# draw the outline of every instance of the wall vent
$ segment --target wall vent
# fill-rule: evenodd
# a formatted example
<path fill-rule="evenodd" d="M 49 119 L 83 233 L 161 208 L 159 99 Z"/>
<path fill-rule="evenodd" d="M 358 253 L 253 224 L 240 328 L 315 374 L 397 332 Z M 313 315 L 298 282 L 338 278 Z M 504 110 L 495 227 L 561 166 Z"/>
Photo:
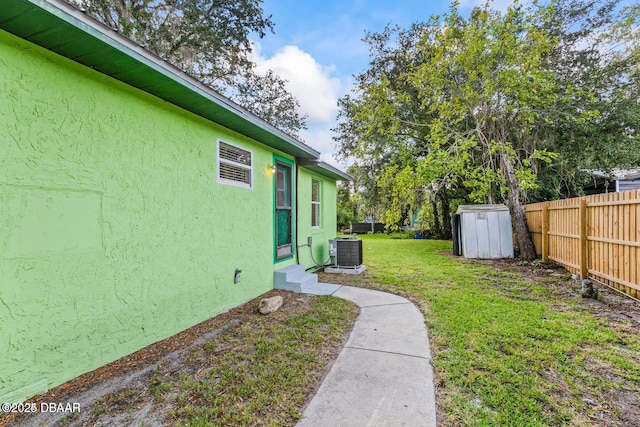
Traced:
<path fill-rule="evenodd" d="M 251 184 L 251 175 L 250 170 L 245 169 L 232 165 L 224 163 L 220 163 L 219 177 L 222 179 L 229 180 L 242 183 L 249 185 Z"/>
<path fill-rule="evenodd" d="M 218 141 L 218 182 L 221 183 L 241 186 L 251 188 L 252 186 L 252 152 L 224 142 Z"/>

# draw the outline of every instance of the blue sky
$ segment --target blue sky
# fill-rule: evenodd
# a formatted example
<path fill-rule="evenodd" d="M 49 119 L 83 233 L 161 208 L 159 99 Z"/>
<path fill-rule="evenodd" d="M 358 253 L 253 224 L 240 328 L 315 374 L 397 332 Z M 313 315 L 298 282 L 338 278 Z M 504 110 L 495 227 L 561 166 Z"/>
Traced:
<path fill-rule="evenodd" d="M 388 24 L 408 27 L 412 22 L 428 19 L 430 15 L 443 13 L 449 9 L 450 2 L 441 0 L 431 1 L 407 0 L 396 2 L 377 0 L 326 0 L 322 1 L 278 0 L 263 0 L 263 9 L 275 24 L 275 34 L 269 34 L 264 38 L 256 41 L 254 58 L 263 72 L 270 68 L 289 82 L 288 88 L 300 101 L 302 113 L 308 116 L 307 122 L 309 129 L 300 135 L 306 142 L 322 152 L 322 160 L 344 168 L 333 159 L 334 146 L 331 129 L 335 126 L 338 99 L 350 91 L 353 80 L 351 76 L 365 70 L 368 59 L 368 49 L 362 41 L 366 31 L 379 32 Z M 463 12 L 483 0 L 462 0 L 460 8 Z M 501 9 L 508 0 L 494 0 L 494 6 Z"/>
<path fill-rule="evenodd" d="M 272 70 L 288 81 L 288 90 L 295 95 L 301 105 L 301 112 L 307 115 L 308 130 L 301 132 L 302 140 L 322 152 L 323 160 L 344 169 L 333 157 L 334 147 L 331 130 L 336 124 L 337 100 L 350 91 L 353 82 L 352 75 L 365 71 L 368 61 L 368 51 L 366 45 L 361 41 L 366 32 L 381 32 L 387 24 L 396 25 L 405 28 L 414 22 L 427 20 L 431 15 L 437 15 L 449 11 L 451 1 L 437 0 L 400 0 L 396 2 L 377 0 L 325 0 L 321 1 L 289 0 L 263 0 L 263 9 L 275 24 L 275 34 L 269 34 L 264 38 L 256 41 L 253 57 L 260 71 Z M 477 5 L 483 5 L 487 0 L 460 0 L 459 10 L 463 15 Z M 493 0 L 492 8 L 505 11 L 513 0 Z M 622 0 L 621 4 L 632 4 L 636 0 Z M 520 0 L 520 3 L 527 3 L 531 0 Z"/>
<path fill-rule="evenodd" d="M 267 0 L 263 3 L 266 14 L 271 15 L 276 27 L 276 34 L 267 38 L 262 42 L 265 54 L 272 55 L 283 45 L 294 45 L 311 54 L 320 64 L 335 66 L 337 75 L 349 75 L 358 71 L 366 65 L 367 51 L 361 40 L 366 31 L 381 31 L 389 23 L 407 26 L 416 20 L 427 19 L 433 13 L 437 13 L 447 9 L 447 2 L 402 1 L 390 6 L 394 2 L 384 1 L 344 0 L 306 1 L 284 0 Z"/>

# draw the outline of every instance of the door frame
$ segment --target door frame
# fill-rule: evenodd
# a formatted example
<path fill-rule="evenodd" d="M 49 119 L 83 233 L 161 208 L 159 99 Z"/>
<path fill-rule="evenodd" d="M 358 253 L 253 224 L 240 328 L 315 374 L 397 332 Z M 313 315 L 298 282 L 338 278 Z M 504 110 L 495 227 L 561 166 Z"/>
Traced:
<path fill-rule="evenodd" d="M 291 191 L 291 254 L 278 259 L 277 236 L 277 170 L 274 175 L 273 180 L 273 186 L 272 190 L 273 194 L 273 240 L 274 262 L 277 263 L 289 260 L 294 258 L 297 249 L 296 246 L 296 226 L 297 222 L 296 209 L 297 198 L 296 189 L 296 176 L 295 169 L 296 165 L 294 161 L 278 155 L 274 153 L 273 158 L 273 163 L 276 168 L 280 164 L 290 169 L 291 177 L 290 176 Z"/>

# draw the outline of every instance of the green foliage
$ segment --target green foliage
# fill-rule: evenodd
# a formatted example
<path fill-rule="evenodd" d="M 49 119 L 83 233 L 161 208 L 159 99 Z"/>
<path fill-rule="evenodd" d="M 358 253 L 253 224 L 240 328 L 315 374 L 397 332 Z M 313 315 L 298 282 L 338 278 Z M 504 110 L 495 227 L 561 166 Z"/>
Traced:
<path fill-rule="evenodd" d="M 504 15 L 487 9 L 475 9 L 469 20 L 462 19 L 454 6 L 450 13 L 441 17 L 433 17 L 426 24 L 413 26 L 408 32 L 399 33 L 397 48 L 390 48 L 392 31 L 369 37 L 370 45 L 385 57 L 372 66 L 373 71 L 360 76 L 358 97 L 349 99 L 347 117 L 358 124 L 355 134 L 343 134 L 343 139 L 356 141 L 345 148 L 358 147 L 366 149 L 368 144 L 380 138 L 395 151 L 394 160 L 402 166 L 389 165 L 380 185 L 388 196 L 387 209 L 383 218 L 388 223 L 397 223 L 403 207 L 420 202 L 420 195 L 412 195 L 418 189 L 426 200 L 428 193 L 437 194 L 443 187 L 460 185 L 471 190 L 468 195 L 474 200 L 490 199 L 496 191 L 503 197 L 508 193 L 512 207 L 521 209 L 518 197 L 522 189 L 535 186 L 535 173 L 527 170 L 526 162 L 532 157 L 523 153 L 536 153 L 537 141 L 528 138 L 532 124 L 544 109 L 553 102 L 555 94 L 552 73 L 540 67 L 542 57 L 553 48 L 553 41 L 527 23 L 527 16 L 520 8 L 511 7 Z M 413 174 L 418 168 L 422 174 Z"/>
<path fill-rule="evenodd" d="M 403 209 L 407 207 L 415 209 L 414 202 L 416 198 L 414 194 L 417 177 L 413 170 L 408 166 L 398 171 L 398 167 L 394 165 L 386 170 L 380 179 L 379 184 L 385 194 L 389 194 L 389 204 L 390 208 L 385 211 L 381 217 L 382 222 L 389 225 L 391 230 L 398 230 L 398 226 L 407 225 L 410 219 L 406 215 L 403 219 Z"/>
<path fill-rule="evenodd" d="M 306 128 L 306 116 L 300 116 L 298 112 L 300 106 L 298 100 L 286 90 L 284 80 L 269 70 L 264 76 L 250 73 L 233 85 L 231 89 L 227 91 L 232 98 L 242 106 L 278 128 L 299 139 L 298 131 Z"/>
<path fill-rule="evenodd" d="M 540 164 L 538 172 L 538 188 L 527 193 L 529 201 L 539 201 L 581 195 L 583 187 L 591 178 L 584 170 L 600 170 L 607 171 L 613 168 L 637 167 L 640 163 L 640 139 L 637 134 L 640 127 L 640 107 L 637 102 L 640 96 L 640 84 L 638 72 L 638 54 L 639 26 L 637 5 L 619 10 L 615 1 L 567 1 L 561 0 L 556 3 L 556 11 L 551 19 L 536 24 L 558 40 L 558 45 L 546 56 L 544 65 L 555 72 L 558 89 L 566 94 L 562 102 L 553 106 L 546 122 L 538 124 L 536 132 L 545 139 L 547 149 L 558 154 L 552 164 Z M 585 111 L 582 117 L 574 117 L 573 111 Z"/>
<path fill-rule="evenodd" d="M 201 0 L 67 0 L 86 10 L 97 19 L 220 92 L 229 96 L 241 105 L 272 124 L 294 135 L 301 129 L 305 129 L 305 118 L 298 115 L 298 101 L 284 89 L 284 80 L 269 71 L 266 75 L 258 75 L 249 55 L 252 48 L 250 38 L 252 34 L 262 38 L 269 32 L 273 32 L 274 25 L 270 18 L 263 16 L 262 0 L 235 0 L 225 1 Z"/>
<path fill-rule="evenodd" d="M 631 164 L 639 160 L 638 121 L 638 55 L 620 52 L 605 54 L 603 42 L 593 35 L 607 32 L 607 43 L 626 38 L 637 53 L 636 9 L 627 9 L 624 20 L 616 19 L 612 1 L 591 2 L 559 0 L 543 5 L 536 3 L 526 7 L 515 2 L 503 13 L 492 10 L 489 3 L 473 10 L 468 18 L 460 16 L 455 1 L 448 13 L 403 30 L 390 28 L 367 36 L 372 59 L 368 69 L 357 77 L 357 89 L 342 100 L 337 140 L 341 157 L 355 157 L 357 166 L 375 172 L 376 200 L 385 210 L 383 217 L 388 224 L 398 224 L 406 210 L 439 198 L 446 200 L 461 198 L 477 202 L 506 202 L 511 209 L 521 250 L 529 257 L 535 256 L 526 227 L 522 205 L 528 194 L 539 191 L 541 185 L 569 185 L 574 189 L 579 188 L 577 171 L 587 167 L 597 168 Z M 540 174 L 562 170 L 559 180 Z M 540 194 L 560 194 L 545 188 Z"/>
<path fill-rule="evenodd" d="M 361 165 L 357 163 L 350 166 L 346 171 L 354 178 L 353 185 L 355 191 L 351 198 L 355 205 L 354 214 L 358 219 L 362 219 L 372 217 L 377 220 L 382 213 L 380 208 L 381 204 L 381 193 L 378 182 L 379 178 L 379 171 L 383 169 L 374 163 L 366 165 Z"/>
<path fill-rule="evenodd" d="M 355 222 L 359 222 L 360 218 L 358 214 L 357 197 L 351 196 L 350 183 L 345 182 L 337 187 L 337 224 L 338 230 L 349 228 L 350 224 Z"/>

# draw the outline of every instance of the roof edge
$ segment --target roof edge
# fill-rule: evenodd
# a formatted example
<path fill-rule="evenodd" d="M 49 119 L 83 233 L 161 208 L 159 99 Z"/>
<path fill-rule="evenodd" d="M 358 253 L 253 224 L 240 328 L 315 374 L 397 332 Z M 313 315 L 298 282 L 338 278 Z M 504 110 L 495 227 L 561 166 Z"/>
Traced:
<path fill-rule="evenodd" d="M 297 159 L 300 166 L 310 170 L 326 177 L 334 179 L 337 181 L 353 181 L 353 177 L 333 166 L 329 164 L 318 159 Z"/>
<path fill-rule="evenodd" d="M 25 4 L 30 4 L 48 13 L 61 21 L 78 29 L 87 35 L 104 43 L 141 64 L 152 69 L 188 90 L 200 96 L 219 107 L 244 120 L 250 125 L 270 134 L 284 143 L 291 146 L 291 152 L 286 154 L 297 156 L 305 155 L 314 158 L 319 157 L 319 152 L 274 126 L 225 97 L 192 76 L 126 37 L 87 14 L 74 5 L 61 0 L 20 0 Z M 114 76 L 109 76 L 125 83 L 156 96 L 185 110 L 189 109 L 157 94 Z M 45 48 L 59 54 L 52 45 L 39 44 Z M 265 145 L 278 149 L 267 142 L 258 140 Z M 210 117 L 203 117 L 207 120 L 218 123 Z M 18 36 L 29 41 L 24 35 L 16 34 Z"/>
<path fill-rule="evenodd" d="M 459 205 L 456 214 L 466 213 L 481 212 L 490 212 L 509 211 L 509 208 L 504 204 L 477 204 L 475 205 Z"/>

